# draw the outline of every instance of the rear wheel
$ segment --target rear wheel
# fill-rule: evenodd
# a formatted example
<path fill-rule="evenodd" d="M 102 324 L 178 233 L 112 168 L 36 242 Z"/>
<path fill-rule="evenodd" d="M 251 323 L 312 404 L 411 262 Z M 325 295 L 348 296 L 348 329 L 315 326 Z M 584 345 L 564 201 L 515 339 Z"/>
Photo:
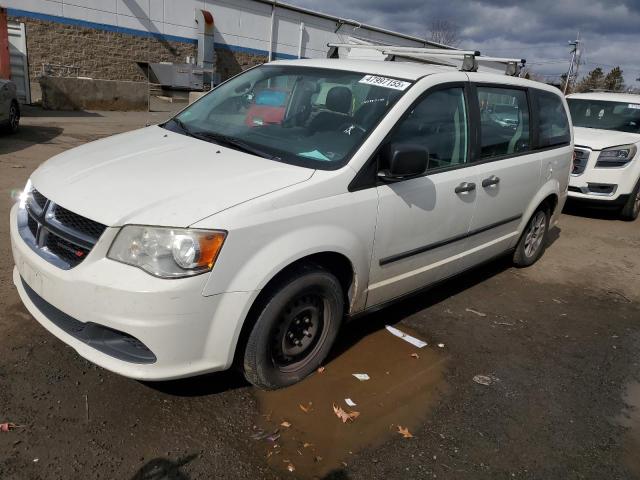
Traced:
<path fill-rule="evenodd" d="M 292 273 L 284 277 L 272 287 L 258 306 L 257 319 L 246 344 L 243 361 L 243 371 L 247 380 L 258 387 L 266 389 L 276 389 L 298 382 L 317 369 L 328 353 L 338 333 L 344 310 L 343 293 L 340 283 L 336 277 L 321 267 L 313 265 L 303 265 Z"/>
<path fill-rule="evenodd" d="M 640 178 L 626 203 L 621 212 L 621 217 L 626 220 L 631 221 L 636 220 L 640 214 Z"/>
<path fill-rule="evenodd" d="M 514 253 L 513 260 L 514 264 L 519 267 L 526 267 L 531 265 L 537 261 L 542 255 L 546 247 L 548 229 L 549 225 L 550 212 L 544 207 L 540 207 L 533 215 L 529 221 L 522 235 Z"/>

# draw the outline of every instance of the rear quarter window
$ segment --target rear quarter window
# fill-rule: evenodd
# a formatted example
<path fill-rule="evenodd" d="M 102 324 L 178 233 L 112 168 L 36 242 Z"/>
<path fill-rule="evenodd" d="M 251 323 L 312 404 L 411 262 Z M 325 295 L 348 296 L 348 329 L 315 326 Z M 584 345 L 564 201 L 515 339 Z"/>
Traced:
<path fill-rule="evenodd" d="M 538 148 L 556 147 L 569 145 L 571 140 L 570 125 L 561 97 L 552 93 L 538 90 L 534 90 L 535 100 L 535 107 L 537 115 L 538 144 Z"/>

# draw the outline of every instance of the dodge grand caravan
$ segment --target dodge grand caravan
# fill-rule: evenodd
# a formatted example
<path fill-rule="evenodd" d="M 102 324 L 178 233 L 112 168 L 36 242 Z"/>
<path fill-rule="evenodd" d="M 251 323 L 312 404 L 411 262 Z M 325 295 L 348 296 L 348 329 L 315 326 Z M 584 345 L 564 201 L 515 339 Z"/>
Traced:
<path fill-rule="evenodd" d="M 517 266 L 531 266 L 544 252 L 548 229 L 556 222 L 566 198 L 573 148 L 567 105 L 557 89 L 519 78 L 413 63 L 323 59 L 273 62 L 247 71 L 221 85 L 165 123 L 96 141 L 55 156 L 34 171 L 11 215 L 11 237 L 15 266 L 13 279 L 24 305 L 45 328 L 95 364 L 131 378 L 151 380 L 173 379 L 239 366 L 249 381 L 263 388 L 276 388 L 296 382 L 315 370 L 330 350 L 343 319 L 374 309 L 508 252 Z"/>
<path fill-rule="evenodd" d="M 640 143 L 640 95 L 636 95 L 621 93 L 595 92 L 569 95 L 567 99 L 572 116 L 576 140 L 575 158 L 570 180 L 569 196 L 572 200 L 598 206 L 612 207 L 618 209 L 625 220 L 634 220 L 640 215 L 640 154 L 638 150 Z"/>

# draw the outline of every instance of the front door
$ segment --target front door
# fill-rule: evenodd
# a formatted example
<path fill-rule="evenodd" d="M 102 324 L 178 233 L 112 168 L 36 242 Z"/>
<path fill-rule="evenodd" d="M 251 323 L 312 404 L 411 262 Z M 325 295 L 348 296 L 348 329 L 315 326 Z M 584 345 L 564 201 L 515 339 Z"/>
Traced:
<path fill-rule="evenodd" d="M 460 83 L 430 90 L 416 102 L 399 122 L 384 145 L 416 145 L 426 148 L 429 153 L 429 166 L 424 176 L 395 183 L 382 183 L 377 187 L 379 199 L 378 214 L 367 302 L 368 307 L 380 304 L 450 276 L 456 259 L 462 252 L 475 208 L 478 178 L 469 162 L 469 132 L 466 96 L 466 84 Z M 379 169 L 385 169 L 384 160 L 380 156 Z"/>

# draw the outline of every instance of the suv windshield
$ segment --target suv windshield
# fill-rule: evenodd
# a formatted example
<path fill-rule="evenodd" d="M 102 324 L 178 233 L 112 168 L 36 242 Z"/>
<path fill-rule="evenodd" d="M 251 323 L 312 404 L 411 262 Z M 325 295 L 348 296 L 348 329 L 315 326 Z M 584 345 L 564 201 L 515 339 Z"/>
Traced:
<path fill-rule="evenodd" d="M 167 129 L 271 159 L 313 168 L 334 169 L 344 165 L 392 106 L 410 86 L 411 82 L 388 79 L 355 72 L 294 66 L 266 65 L 249 70 L 221 85 L 162 126 Z"/>
<path fill-rule="evenodd" d="M 640 104 L 597 100 L 577 99 L 567 98 L 574 126 L 634 133 L 640 133 Z"/>

